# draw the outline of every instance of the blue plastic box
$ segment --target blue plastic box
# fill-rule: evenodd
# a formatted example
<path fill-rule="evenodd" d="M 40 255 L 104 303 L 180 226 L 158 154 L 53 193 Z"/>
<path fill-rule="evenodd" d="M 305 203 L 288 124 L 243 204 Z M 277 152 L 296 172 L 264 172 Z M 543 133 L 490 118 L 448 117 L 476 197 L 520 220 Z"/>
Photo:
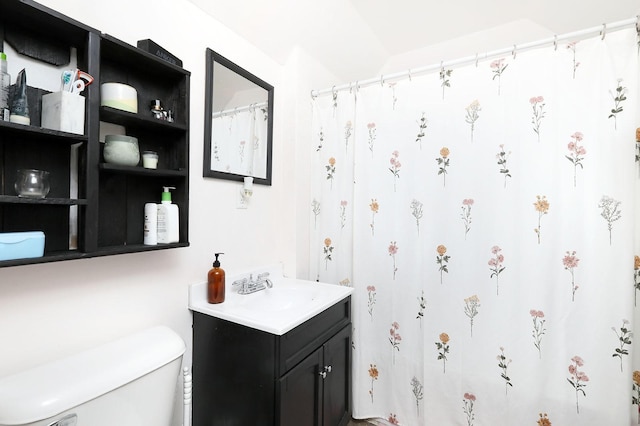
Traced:
<path fill-rule="evenodd" d="M 45 237 L 43 231 L 32 231 L 28 232 L 0 233 L 0 261 L 18 259 L 42 257 L 44 253 Z"/>

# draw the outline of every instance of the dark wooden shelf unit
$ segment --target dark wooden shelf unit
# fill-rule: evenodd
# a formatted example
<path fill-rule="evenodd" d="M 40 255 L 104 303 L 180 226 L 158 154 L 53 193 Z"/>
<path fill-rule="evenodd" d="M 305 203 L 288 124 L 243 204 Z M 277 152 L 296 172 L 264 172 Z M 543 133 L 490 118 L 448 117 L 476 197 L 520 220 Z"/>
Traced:
<path fill-rule="evenodd" d="M 31 0 L 3 0 L 0 6 L 0 51 L 8 43 L 28 62 L 40 61 L 64 67 L 74 49 L 79 68 L 91 74 L 96 81 L 85 90 L 85 134 L 79 135 L 40 127 L 41 99 L 48 91 L 33 87 L 28 88 L 31 122 L 29 126 L 0 121 L 0 233 L 42 230 L 45 234 L 45 257 L 0 261 L 0 267 L 23 265 L 188 246 L 189 172 L 189 72 L 115 38 L 85 25 Z M 159 153 L 158 169 L 150 170 L 140 167 L 123 167 L 105 163 L 102 156 L 103 144 L 99 140 L 101 121 L 124 126 L 127 134 L 138 138 L 140 151 L 151 150 Z M 173 200 L 180 208 L 180 239 L 178 243 L 154 246 L 143 246 L 144 203 L 159 202 L 163 186 L 173 186 Z M 46 170 L 50 172 L 51 190 L 45 199 L 34 200 L 18 198 L 13 187 L 17 171 L 22 168 Z M 106 82 L 118 82 L 132 85 L 138 91 L 138 110 L 137 114 L 100 106 L 100 85 Z M 174 122 L 158 120 L 152 117 L 149 106 L 153 99 L 160 99 L 166 109 L 174 111 Z M 77 227 L 77 244 L 70 244 L 70 228 Z M 72 186 L 77 186 L 77 195 L 72 195 Z M 30 69 L 26 66 L 28 83 Z"/>

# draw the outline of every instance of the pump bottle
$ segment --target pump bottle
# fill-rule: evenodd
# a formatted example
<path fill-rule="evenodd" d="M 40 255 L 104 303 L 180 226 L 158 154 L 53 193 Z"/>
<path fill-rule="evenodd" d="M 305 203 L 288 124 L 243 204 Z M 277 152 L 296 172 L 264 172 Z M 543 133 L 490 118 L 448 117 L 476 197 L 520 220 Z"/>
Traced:
<path fill-rule="evenodd" d="M 161 198 L 161 204 L 158 205 L 157 210 L 157 243 L 161 244 L 174 243 L 179 242 L 179 207 L 171 202 L 171 194 L 170 189 L 175 189 L 175 187 L 170 187 L 164 186 Z"/>
<path fill-rule="evenodd" d="M 208 271 L 208 280 L 207 295 L 208 303 L 213 304 L 223 303 L 225 299 L 225 271 L 220 266 L 220 261 L 218 260 L 218 256 L 225 253 L 215 253 L 215 260 L 213 263 L 213 268 Z"/>

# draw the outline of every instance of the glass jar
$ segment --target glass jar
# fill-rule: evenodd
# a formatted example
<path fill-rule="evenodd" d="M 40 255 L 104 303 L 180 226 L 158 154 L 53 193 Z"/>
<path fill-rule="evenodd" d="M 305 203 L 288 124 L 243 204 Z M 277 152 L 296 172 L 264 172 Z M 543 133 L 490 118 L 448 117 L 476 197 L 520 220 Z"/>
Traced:
<path fill-rule="evenodd" d="M 19 197 L 32 198 L 45 198 L 49 192 L 50 188 L 49 177 L 49 172 L 41 170 L 29 169 L 21 169 L 17 171 L 16 181 L 14 187 L 16 192 Z"/>

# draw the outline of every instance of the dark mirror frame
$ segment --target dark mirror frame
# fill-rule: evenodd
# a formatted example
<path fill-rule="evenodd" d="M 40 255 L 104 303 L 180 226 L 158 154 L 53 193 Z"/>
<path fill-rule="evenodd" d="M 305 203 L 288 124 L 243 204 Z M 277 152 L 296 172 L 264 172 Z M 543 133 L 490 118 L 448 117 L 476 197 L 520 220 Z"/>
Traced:
<path fill-rule="evenodd" d="M 213 114 L 214 69 L 214 64 L 217 63 L 225 67 L 266 90 L 268 92 L 267 119 L 267 151 L 266 178 L 254 177 L 253 183 L 267 185 L 271 185 L 272 179 L 272 152 L 274 96 L 274 87 L 211 49 L 207 47 L 206 52 L 205 110 L 204 131 L 204 146 L 203 177 L 209 177 L 237 181 L 243 181 L 244 175 L 214 170 L 211 169 Z"/>

